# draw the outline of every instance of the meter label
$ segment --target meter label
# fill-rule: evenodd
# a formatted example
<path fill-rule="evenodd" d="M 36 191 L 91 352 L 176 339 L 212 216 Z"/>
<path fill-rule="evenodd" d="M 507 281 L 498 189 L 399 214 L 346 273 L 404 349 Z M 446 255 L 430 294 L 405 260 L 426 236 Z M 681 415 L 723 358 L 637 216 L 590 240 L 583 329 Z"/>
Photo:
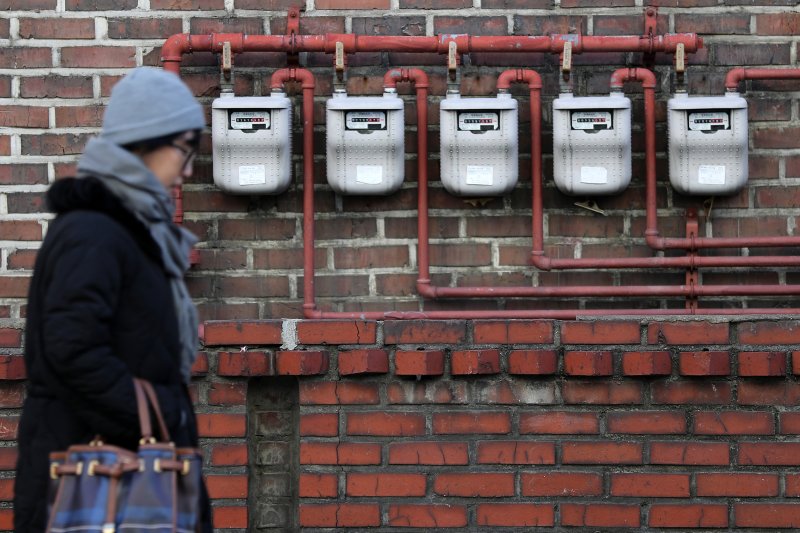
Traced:
<path fill-rule="evenodd" d="M 385 111 L 350 111 L 345 114 L 345 126 L 347 130 L 387 130 L 387 116 Z"/>
<path fill-rule="evenodd" d="M 580 182 L 590 184 L 604 184 L 608 183 L 608 170 L 604 167 L 582 166 L 580 172 Z"/>
<path fill-rule="evenodd" d="M 379 165 L 356 165 L 356 182 L 372 185 L 379 185 L 383 180 L 383 167 Z"/>
<path fill-rule="evenodd" d="M 726 130 L 730 129 L 730 122 L 728 112 L 722 111 L 709 111 L 705 112 L 693 112 L 688 114 L 688 126 L 691 131 L 707 131 Z"/>
<path fill-rule="evenodd" d="M 260 185 L 266 183 L 266 169 L 265 165 L 242 165 L 238 167 L 238 173 L 239 185 L 243 186 L 252 185 Z"/>
<path fill-rule="evenodd" d="M 493 185 L 493 166 L 467 165 L 466 184 L 469 185 L 489 186 Z"/>
<path fill-rule="evenodd" d="M 698 170 L 698 180 L 699 184 L 710 185 L 724 185 L 726 180 L 726 167 L 723 165 L 699 165 Z"/>
<path fill-rule="evenodd" d="M 257 111 L 232 111 L 230 114 L 230 129 L 245 130 L 270 129 L 271 123 L 270 116 L 270 112 L 266 110 L 261 110 Z"/>
<path fill-rule="evenodd" d="M 495 112 L 458 112 L 458 131 L 491 131 L 500 129 L 500 124 L 499 113 Z"/>
<path fill-rule="evenodd" d="M 591 131 L 609 129 L 613 129 L 612 118 L 612 113 L 608 111 L 573 111 L 571 114 L 571 130 L 587 130 Z"/>

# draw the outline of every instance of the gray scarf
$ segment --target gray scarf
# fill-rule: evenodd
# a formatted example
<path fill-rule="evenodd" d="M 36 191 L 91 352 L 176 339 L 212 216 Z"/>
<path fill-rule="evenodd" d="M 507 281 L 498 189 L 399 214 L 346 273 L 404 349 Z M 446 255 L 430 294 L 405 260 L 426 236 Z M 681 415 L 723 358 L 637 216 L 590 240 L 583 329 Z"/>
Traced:
<path fill-rule="evenodd" d="M 183 276 L 189 267 L 189 253 L 198 239 L 188 231 L 172 222 L 174 208 L 171 195 L 145 165 L 140 158 L 117 145 L 100 138 L 91 138 L 78 164 L 78 177 L 96 176 L 147 228 L 160 249 L 164 268 L 169 278 L 179 329 L 179 336 L 182 348 L 180 356 L 180 368 L 183 379 L 188 383 L 191 375 L 191 367 L 197 355 L 197 312 L 188 292 Z"/>

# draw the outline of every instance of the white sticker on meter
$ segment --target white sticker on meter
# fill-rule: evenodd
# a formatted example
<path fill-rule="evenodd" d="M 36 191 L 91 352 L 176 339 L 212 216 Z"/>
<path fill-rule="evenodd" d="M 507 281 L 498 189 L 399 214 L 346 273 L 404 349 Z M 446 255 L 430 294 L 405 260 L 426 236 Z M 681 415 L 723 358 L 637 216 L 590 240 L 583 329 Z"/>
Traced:
<path fill-rule="evenodd" d="M 356 181 L 359 183 L 374 185 L 380 184 L 383 180 L 383 167 L 379 165 L 357 165 L 356 170 Z"/>
<path fill-rule="evenodd" d="M 468 165 L 467 167 L 466 184 L 470 185 L 489 186 L 493 185 L 493 167 L 491 166 Z"/>
<path fill-rule="evenodd" d="M 460 112 L 458 115 L 458 131 L 487 131 L 499 129 L 499 114 L 495 112 Z"/>
<path fill-rule="evenodd" d="M 382 111 L 350 111 L 345 114 L 345 125 L 347 130 L 383 130 L 387 129 L 386 120 L 386 112 Z"/>
<path fill-rule="evenodd" d="M 571 114 L 571 128 L 574 130 L 591 130 L 612 129 L 612 114 L 608 111 L 573 111 Z"/>
<path fill-rule="evenodd" d="M 238 167 L 238 175 L 239 185 L 245 186 L 248 185 L 258 185 L 266 183 L 266 169 L 265 165 L 242 165 Z"/>
<path fill-rule="evenodd" d="M 270 129 L 270 112 L 265 110 L 260 110 L 258 111 L 234 111 L 230 113 L 230 125 L 231 129 L 243 130 L 264 129 Z"/>
<path fill-rule="evenodd" d="M 580 174 L 580 182 L 590 184 L 606 184 L 608 181 L 608 170 L 604 167 L 598 167 L 582 166 Z"/>
<path fill-rule="evenodd" d="M 691 131 L 713 131 L 723 129 L 725 130 L 730 129 L 729 113 L 723 111 L 713 112 L 695 112 L 689 113 L 688 118 L 689 123 L 688 126 Z"/>
<path fill-rule="evenodd" d="M 723 165 L 699 165 L 698 170 L 698 183 L 706 185 L 724 185 L 726 180 L 726 167 Z"/>

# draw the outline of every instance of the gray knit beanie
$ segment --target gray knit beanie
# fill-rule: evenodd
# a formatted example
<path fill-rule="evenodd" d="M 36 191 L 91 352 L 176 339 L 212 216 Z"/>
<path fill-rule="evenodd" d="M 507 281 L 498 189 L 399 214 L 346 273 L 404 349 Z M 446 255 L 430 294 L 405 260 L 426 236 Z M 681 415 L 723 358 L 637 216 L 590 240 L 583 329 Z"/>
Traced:
<path fill-rule="evenodd" d="M 137 142 L 187 131 L 205 128 L 205 118 L 202 108 L 182 80 L 175 74 L 151 67 L 139 67 L 131 71 L 113 87 L 110 100 L 104 116 L 101 137 L 109 142 L 122 146 Z"/>

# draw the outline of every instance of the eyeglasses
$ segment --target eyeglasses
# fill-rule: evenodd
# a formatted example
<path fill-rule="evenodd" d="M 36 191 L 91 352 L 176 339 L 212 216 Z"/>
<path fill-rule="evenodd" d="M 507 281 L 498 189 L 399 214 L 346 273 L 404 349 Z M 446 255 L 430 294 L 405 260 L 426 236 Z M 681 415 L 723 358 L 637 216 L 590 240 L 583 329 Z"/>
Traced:
<path fill-rule="evenodd" d="M 197 154 L 198 148 L 195 146 L 189 146 L 189 147 L 180 145 L 173 141 L 169 146 L 173 147 L 180 151 L 185 157 L 184 161 L 181 167 L 182 170 L 184 170 L 192 164 Z"/>

